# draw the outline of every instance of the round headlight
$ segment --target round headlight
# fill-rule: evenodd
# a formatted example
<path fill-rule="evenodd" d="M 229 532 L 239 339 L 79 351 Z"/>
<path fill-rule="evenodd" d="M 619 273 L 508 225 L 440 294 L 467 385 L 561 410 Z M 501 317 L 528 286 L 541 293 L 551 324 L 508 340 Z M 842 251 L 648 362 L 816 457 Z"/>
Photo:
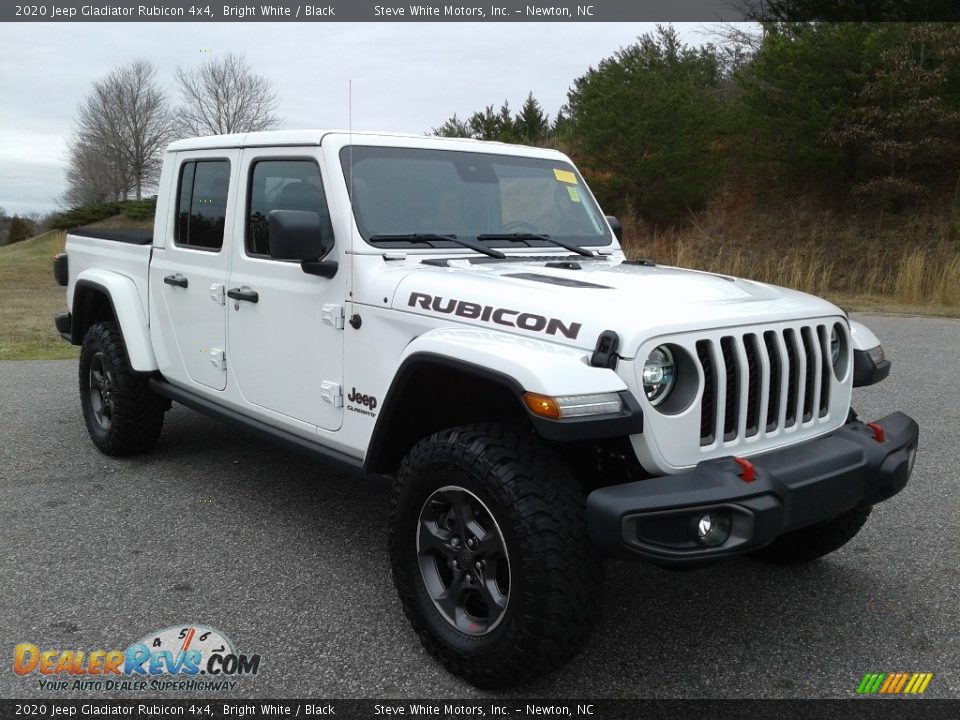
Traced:
<path fill-rule="evenodd" d="M 831 332 L 830 341 L 830 345 L 831 359 L 833 366 L 836 366 L 840 357 L 841 345 L 840 336 L 836 325 L 834 325 Z"/>
<path fill-rule="evenodd" d="M 645 394 L 650 403 L 655 406 L 662 402 L 669 394 L 673 387 L 676 375 L 676 368 L 673 353 L 665 346 L 659 346 L 652 351 L 648 357 L 642 371 L 642 382 Z"/>

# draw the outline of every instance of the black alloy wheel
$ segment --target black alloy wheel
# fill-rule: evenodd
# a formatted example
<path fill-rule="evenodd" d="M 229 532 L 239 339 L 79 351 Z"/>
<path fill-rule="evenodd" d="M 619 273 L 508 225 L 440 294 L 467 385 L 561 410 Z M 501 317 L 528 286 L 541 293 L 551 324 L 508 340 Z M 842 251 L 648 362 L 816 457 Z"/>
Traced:
<path fill-rule="evenodd" d="M 436 490 L 423 505 L 417 532 L 417 555 L 423 581 L 433 602 L 445 620 L 460 631 L 470 635 L 484 635 L 495 629 L 503 618 L 509 601 L 510 589 L 510 562 L 502 534 L 490 511 L 476 495 L 461 487 L 449 485 Z"/>

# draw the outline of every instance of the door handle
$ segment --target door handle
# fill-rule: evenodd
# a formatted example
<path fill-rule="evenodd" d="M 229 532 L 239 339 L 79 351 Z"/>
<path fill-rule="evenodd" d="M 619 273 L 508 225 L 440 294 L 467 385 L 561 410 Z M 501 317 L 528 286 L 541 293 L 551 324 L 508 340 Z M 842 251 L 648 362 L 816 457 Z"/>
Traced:
<path fill-rule="evenodd" d="M 163 280 L 168 285 L 186 288 L 188 287 L 188 279 L 180 273 L 175 273 L 177 274 L 165 276 Z"/>
<path fill-rule="evenodd" d="M 259 299 L 258 293 L 246 286 L 242 286 L 243 287 L 229 289 L 227 292 L 227 296 L 232 299 L 239 300 L 255 303 L 257 303 Z"/>

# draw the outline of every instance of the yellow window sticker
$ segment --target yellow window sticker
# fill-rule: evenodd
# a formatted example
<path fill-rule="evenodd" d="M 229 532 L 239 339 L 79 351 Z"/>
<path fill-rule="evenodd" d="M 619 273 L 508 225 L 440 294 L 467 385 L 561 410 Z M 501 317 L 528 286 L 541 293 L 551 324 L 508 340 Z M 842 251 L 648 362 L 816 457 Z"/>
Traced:
<path fill-rule="evenodd" d="M 554 168 L 553 170 L 556 180 L 559 182 L 567 183 L 573 185 L 577 185 L 577 179 L 574 173 L 570 171 Z"/>
<path fill-rule="evenodd" d="M 578 191 L 578 189 L 574 187 L 569 186 L 566 188 L 571 201 L 573 202 L 580 203 L 581 201 Z"/>

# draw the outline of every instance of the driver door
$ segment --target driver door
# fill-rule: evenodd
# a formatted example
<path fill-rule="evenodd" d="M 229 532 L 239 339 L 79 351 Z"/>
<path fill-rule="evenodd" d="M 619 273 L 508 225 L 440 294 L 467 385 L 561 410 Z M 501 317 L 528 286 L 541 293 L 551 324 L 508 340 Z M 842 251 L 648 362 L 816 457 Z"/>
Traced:
<path fill-rule="evenodd" d="M 320 164 L 309 149 L 245 149 L 241 159 L 241 175 L 246 185 L 244 194 L 246 207 L 234 246 L 234 255 L 227 283 L 227 326 L 228 364 L 236 378 L 243 402 L 275 413 L 277 421 L 294 420 L 328 430 L 338 430 L 342 423 L 343 408 L 339 390 L 342 383 L 343 361 L 342 309 L 345 297 L 345 273 L 340 272 L 330 279 L 304 273 L 298 262 L 271 259 L 268 214 L 277 209 L 317 212 L 325 223 L 329 218 Z M 340 250 L 335 246 L 328 257 L 336 256 Z"/>

